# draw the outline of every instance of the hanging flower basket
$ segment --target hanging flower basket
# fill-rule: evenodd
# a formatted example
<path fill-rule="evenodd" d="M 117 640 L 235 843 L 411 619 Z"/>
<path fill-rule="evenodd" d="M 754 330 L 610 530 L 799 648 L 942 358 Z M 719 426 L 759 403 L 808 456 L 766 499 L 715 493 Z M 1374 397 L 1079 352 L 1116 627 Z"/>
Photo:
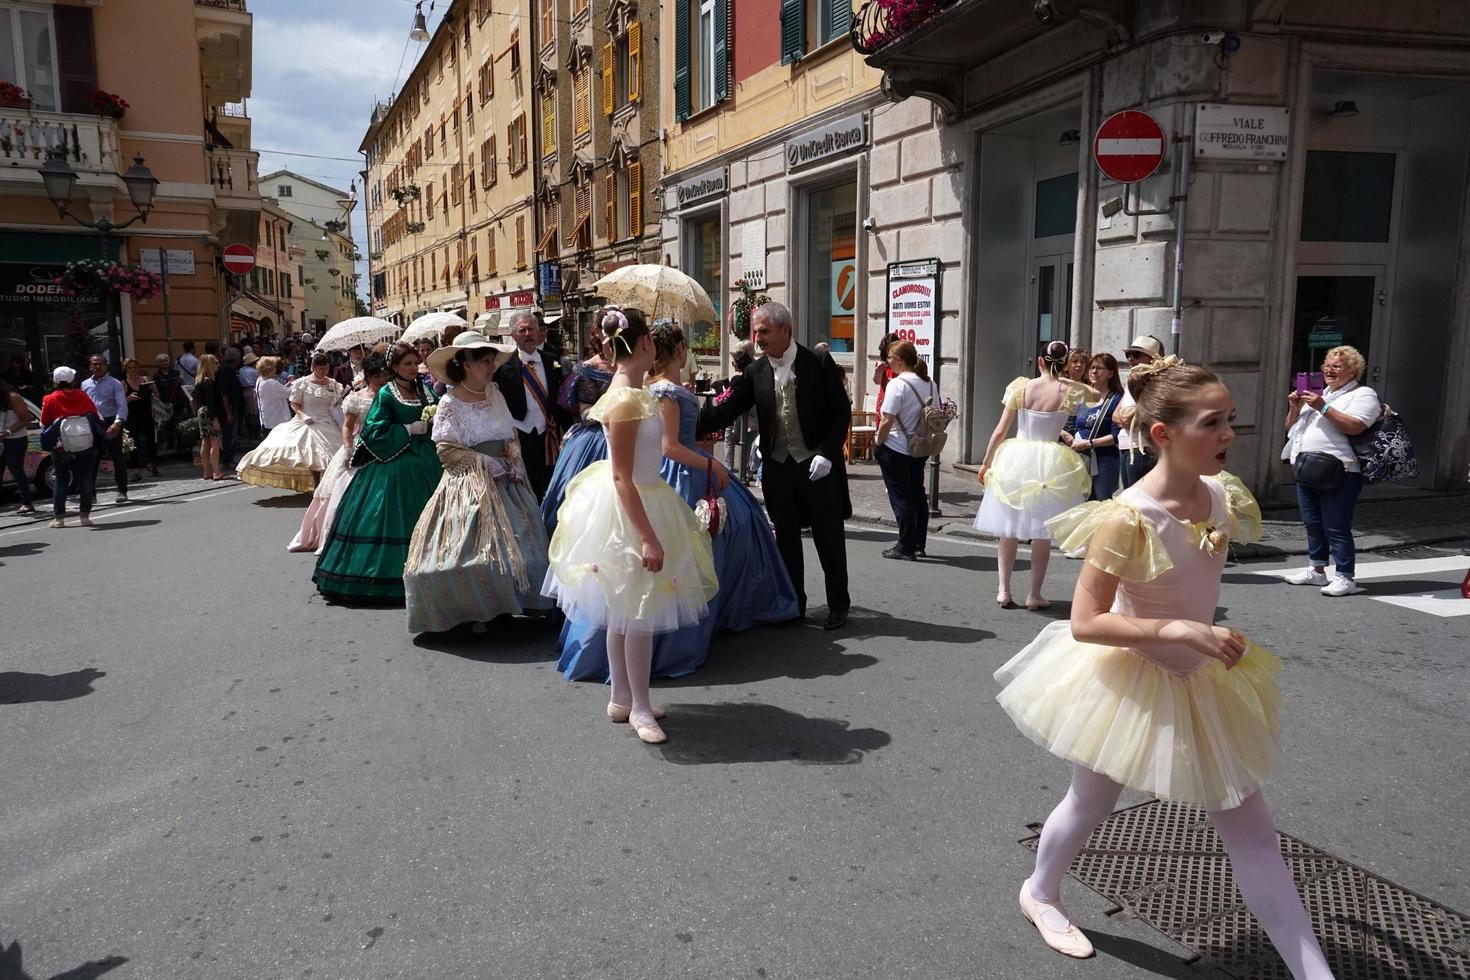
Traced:
<path fill-rule="evenodd" d="M 95 113 L 100 116 L 121 120 L 130 106 L 129 103 L 120 96 L 100 89 L 93 91 L 89 97 L 89 101 Z"/>
<path fill-rule="evenodd" d="M 758 293 L 747 281 L 743 280 L 738 284 L 739 294 L 731 303 L 729 318 L 729 328 L 731 335 L 742 341 L 748 340 L 750 336 L 750 317 L 755 309 L 771 301 L 769 296 L 763 293 Z"/>
<path fill-rule="evenodd" d="M 109 294 L 127 295 L 142 303 L 159 296 L 162 289 L 161 277 L 138 266 L 103 260 L 80 260 L 68 263 L 61 275 L 54 278 L 53 283 L 61 287 L 63 295 L 76 296 L 91 293 L 102 297 Z"/>

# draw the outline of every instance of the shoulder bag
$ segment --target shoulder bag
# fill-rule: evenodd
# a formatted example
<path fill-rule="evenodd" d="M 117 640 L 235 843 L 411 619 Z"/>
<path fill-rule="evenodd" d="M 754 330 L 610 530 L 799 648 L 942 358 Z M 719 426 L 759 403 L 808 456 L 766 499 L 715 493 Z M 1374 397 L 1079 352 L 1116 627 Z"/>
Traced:
<path fill-rule="evenodd" d="M 1358 458 L 1364 482 L 1371 485 L 1382 482 L 1411 480 L 1419 474 L 1414 448 L 1400 416 L 1384 403 L 1379 419 L 1371 426 L 1358 435 L 1349 437 L 1349 442 Z"/>
<path fill-rule="evenodd" d="M 1096 478 L 1099 474 L 1099 466 L 1094 448 L 1091 444 L 1096 438 L 1104 419 L 1108 418 L 1110 413 L 1115 407 L 1114 398 L 1118 400 L 1119 396 L 1109 394 L 1100 407 L 1088 437 L 1089 447 L 1086 453 L 1087 467 L 1090 476 Z"/>
<path fill-rule="evenodd" d="M 707 459 L 705 496 L 695 505 L 695 517 L 708 532 L 712 538 L 718 536 L 722 526 L 722 501 L 715 487 L 713 476 L 713 458 Z"/>
<path fill-rule="evenodd" d="M 933 384 L 931 380 L 931 395 L 926 398 L 911 384 L 901 377 L 898 378 L 920 401 L 919 423 L 916 431 L 911 431 L 903 422 L 901 415 L 895 413 L 895 418 L 906 437 L 910 455 L 917 458 L 937 455 L 941 452 L 947 440 L 946 428 L 949 422 L 942 410 L 934 405 Z"/>

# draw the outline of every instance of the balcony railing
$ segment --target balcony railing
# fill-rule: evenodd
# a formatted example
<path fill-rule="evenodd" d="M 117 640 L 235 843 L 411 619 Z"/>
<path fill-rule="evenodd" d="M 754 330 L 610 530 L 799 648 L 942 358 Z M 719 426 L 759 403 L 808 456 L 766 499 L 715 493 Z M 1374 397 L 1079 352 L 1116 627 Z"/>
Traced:
<path fill-rule="evenodd" d="M 870 0 L 852 19 L 850 34 L 853 45 L 863 55 L 871 55 L 902 35 L 927 22 L 957 0 Z"/>
<path fill-rule="evenodd" d="M 258 210 L 259 202 L 258 173 L 258 154 L 254 151 L 230 148 L 214 147 L 208 151 L 208 165 L 210 180 L 215 189 L 217 198 L 252 198 L 257 206 L 251 210 Z"/>
<path fill-rule="evenodd" d="M 52 151 L 58 153 L 75 169 L 84 175 L 88 171 L 118 174 L 119 151 L 117 123 L 113 119 L 84 114 L 0 109 L 0 164 L 6 167 L 39 169 Z"/>
<path fill-rule="evenodd" d="M 195 0 L 196 5 L 243 12 L 247 11 L 245 0 Z"/>

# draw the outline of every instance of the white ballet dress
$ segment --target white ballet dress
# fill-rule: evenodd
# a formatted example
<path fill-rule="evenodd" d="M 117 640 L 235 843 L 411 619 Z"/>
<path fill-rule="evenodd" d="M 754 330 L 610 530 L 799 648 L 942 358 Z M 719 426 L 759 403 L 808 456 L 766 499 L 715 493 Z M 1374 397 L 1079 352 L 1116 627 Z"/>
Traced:
<path fill-rule="evenodd" d="M 1081 455 L 1058 441 L 1064 424 L 1087 395 L 1087 387 L 1071 384 L 1060 409 L 1048 412 L 1034 411 L 1023 407 L 1027 378 L 1018 377 L 1005 389 L 1003 407 L 1016 411 L 1017 435 L 999 446 L 985 480 L 982 502 L 974 522 L 975 529 L 1005 539 L 1051 539 L 1045 522 L 1082 502 L 1090 492 L 1091 479 Z"/>

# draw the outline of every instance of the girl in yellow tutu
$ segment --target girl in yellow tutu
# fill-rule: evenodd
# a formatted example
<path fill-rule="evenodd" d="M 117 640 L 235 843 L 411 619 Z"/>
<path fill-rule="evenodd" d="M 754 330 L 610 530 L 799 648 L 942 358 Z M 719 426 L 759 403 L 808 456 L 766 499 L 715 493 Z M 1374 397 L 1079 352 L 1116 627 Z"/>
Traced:
<path fill-rule="evenodd" d="M 1050 605 L 1042 595 L 1052 538 L 1045 522 L 1084 501 L 1092 482 L 1081 456 L 1058 441 L 1064 424 L 1094 389 L 1067 378 L 1063 372 L 1070 351 L 1063 341 L 1051 341 L 1037 361 L 1038 378 L 1017 377 L 1004 391 L 1002 416 L 991 437 L 977 475 L 985 493 L 973 526 L 998 538 L 999 605 L 1003 608 L 1015 608 L 1010 585 L 1020 538 L 1031 540 L 1031 584 L 1025 604 L 1032 611 Z M 1016 438 L 1006 439 L 1013 420 L 1018 424 Z"/>
<path fill-rule="evenodd" d="M 667 740 L 648 696 L 653 636 L 700 622 L 717 590 L 711 540 L 681 496 L 662 477 L 662 423 L 658 400 L 642 388 L 656 351 L 645 317 L 635 309 L 604 320 L 605 352 L 616 368 L 609 389 L 584 416 L 602 425 L 608 437 L 609 459 L 591 464 L 568 483 L 549 551 L 549 568 L 543 591 L 559 603 L 570 620 L 606 630 L 611 693 L 606 715 L 615 722 L 629 721 L 641 740 L 655 744 Z"/>
<path fill-rule="evenodd" d="M 1259 787 L 1274 760 L 1278 731 L 1277 658 L 1239 633 L 1213 624 L 1229 541 L 1250 541 L 1260 534 L 1260 510 L 1244 486 L 1223 471 L 1233 438 L 1231 394 L 1213 373 L 1170 359 L 1134 368 L 1128 384 L 1137 404 L 1132 424 L 1153 448 L 1160 462 L 1147 476 L 1111 500 L 1086 503 L 1048 522 L 1061 549 L 1086 552 L 1069 623 L 1053 623 L 994 675 L 1006 685 L 997 698 L 1024 734 L 1074 765 L 1070 789 L 1042 829 L 1034 873 L 1021 888 L 1020 908 L 1052 949 L 1076 957 L 1091 956 L 1093 947 L 1059 902 L 1061 879 L 1093 830 L 1110 813 L 1123 786 L 1205 808 L 1225 845 L 1242 895 L 1297 980 L 1331 980 L 1330 972 L 1278 846 L 1274 824 Z"/>

